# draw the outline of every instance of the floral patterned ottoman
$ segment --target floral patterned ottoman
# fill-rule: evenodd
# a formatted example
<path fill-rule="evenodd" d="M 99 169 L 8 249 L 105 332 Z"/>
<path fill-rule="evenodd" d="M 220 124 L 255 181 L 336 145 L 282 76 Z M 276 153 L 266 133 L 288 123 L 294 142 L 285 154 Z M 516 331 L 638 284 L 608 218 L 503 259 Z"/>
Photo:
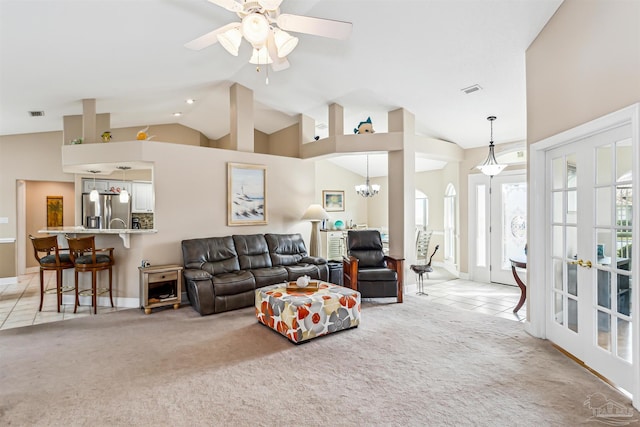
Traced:
<path fill-rule="evenodd" d="M 360 321 L 361 301 L 360 293 L 352 289 L 324 282 L 320 282 L 317 290 L 306 290 L 302 288 L 295 290 L 287 290 L 287 284 L 283 283 L 260 288 L 255 291 L 255 308 L 258 321 L 288 338 L 291 342 L 300 343 L 321 336 L 358 326 Z"/>

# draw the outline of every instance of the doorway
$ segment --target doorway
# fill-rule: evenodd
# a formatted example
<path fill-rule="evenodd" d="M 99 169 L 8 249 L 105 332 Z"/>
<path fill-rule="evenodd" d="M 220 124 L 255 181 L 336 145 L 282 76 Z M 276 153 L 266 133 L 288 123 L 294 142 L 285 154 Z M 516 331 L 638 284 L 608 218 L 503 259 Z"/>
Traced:
<path fill-rule="evenodd" d="M 531 203 L 536 202 L 541 214 L 531 218 L 531 227 L 540 232 L 530 233 L 529 282 L 541 285 L 529 288 L 530 324 L 525 327 L 531 335 L 547 338 L 619 387 L 631 393 L 635 408 L 640 407 L 640 371 L 638 351 L 639 334 L 636 311 L 640 301 L 638 293 L 633 291 L 634 271 L 638 264 L 638 253 L 630 248 L 639 244 L 637 226 L 640 221 L 639 209 L 633 209 L 633 187 L 637 188 L 640 171 L 640 103 L 595 120 L 532 145 L 530 167 L 532 188 Z"/>
<path fill-rule="evenodd" d="M 499 175 L 491 178 L 482 174 L 469 175 L 469 209 L 475 215 L 470 215 L 469 232 L 470 239 L 469 243 L 470 271 L 473 280 L 517 286 L 511 268 L 510 258 L 525 256 L 525 247 L 527 243 L 527 192 L 526 173 L 523 169 L 514 171 L 506 171 Z"/>

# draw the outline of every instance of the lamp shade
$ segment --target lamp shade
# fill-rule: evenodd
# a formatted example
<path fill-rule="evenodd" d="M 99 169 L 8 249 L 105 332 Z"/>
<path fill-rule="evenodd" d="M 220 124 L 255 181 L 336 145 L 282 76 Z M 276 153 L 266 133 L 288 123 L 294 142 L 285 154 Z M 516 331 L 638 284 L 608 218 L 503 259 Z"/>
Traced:
<path fill-rule="evenodd" d="M 243 35 L 254 47 L 259 48 L 265 45 L 269 30 L 269 24 L 265 16 L 259 13 L 251 13 L 243 18 L 241 26 Z"/>
<path fill-rule="evenodd" d="M 270 64 L 273 62 L 266 47 L 263 47 L 259 49 L 254 48 L 252 55 L 249 62 L 252 64 L 262 65 L 266 64 Z"/>
<path fill-rule="evenodd" d="M 283 58 L 287 56 L 294 50 L 298 43 L 299 39 L 278 28 L 274 28 L 274 38 L 278 53 L 278 57 Z"/>
<path fill-rule="evenodd" d="M 329 218 L 329 214 L 323 209 L 321 205 L 317 204 L 311 204 L 307 209 L 304 214 L 302 218 L 303 220 L 316 221 L 321 221 Z"/>
<path fill-rule="evenodd" d="M 238 28 L 233 28 L 225 32 L 217 35 L 218 40 L 223 47 L 231 54 L 235 56 L 238 56 L 240 46 L 242 38 L 242 34 Z"/>

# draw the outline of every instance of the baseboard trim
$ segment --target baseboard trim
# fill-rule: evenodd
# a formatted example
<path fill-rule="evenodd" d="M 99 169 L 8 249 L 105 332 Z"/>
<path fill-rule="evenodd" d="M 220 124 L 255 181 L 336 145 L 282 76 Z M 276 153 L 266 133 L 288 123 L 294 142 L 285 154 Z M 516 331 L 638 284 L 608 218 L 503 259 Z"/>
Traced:
<path fill-rule="evenodd" d="M 17 278 L 18 277 L 8 277 L 4 278 L 0 278 L 0 285 L 18 284 L 16 283 L 18 283 Z"/>

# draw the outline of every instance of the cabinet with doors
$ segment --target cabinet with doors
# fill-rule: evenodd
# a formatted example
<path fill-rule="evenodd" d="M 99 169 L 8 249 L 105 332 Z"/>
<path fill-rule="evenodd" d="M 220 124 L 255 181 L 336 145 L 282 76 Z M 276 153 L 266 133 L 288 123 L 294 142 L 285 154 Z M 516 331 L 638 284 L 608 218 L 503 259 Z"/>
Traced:
<path fill-rule="evenodd" d="M 321 257 L 322 257 L 328 260 L 341 261 L 344 256 L 346 256 L 346 231 L 323 231 L 320 233 L 321 241 Z"/>
<path fill-rule="evenodd" d="M 95 185 L 96 190 L 101 193 L 119 193 L 125 188 L 131 195 L 132 189 L 132 183 L 128 181 L 116 180 L 112 180 L 96 179 L 94 184 L 94 178 L 82 178 L 82 193 L 88 193 L 92 191 Z"/>
<path fill-rule="evenodd" d="M 140 182 L 134 181 L 132 184 L 132 213 L 150 213 L 154 211 L 153 207 L 154 203 L 152 183 L 150 182 Z"/>

